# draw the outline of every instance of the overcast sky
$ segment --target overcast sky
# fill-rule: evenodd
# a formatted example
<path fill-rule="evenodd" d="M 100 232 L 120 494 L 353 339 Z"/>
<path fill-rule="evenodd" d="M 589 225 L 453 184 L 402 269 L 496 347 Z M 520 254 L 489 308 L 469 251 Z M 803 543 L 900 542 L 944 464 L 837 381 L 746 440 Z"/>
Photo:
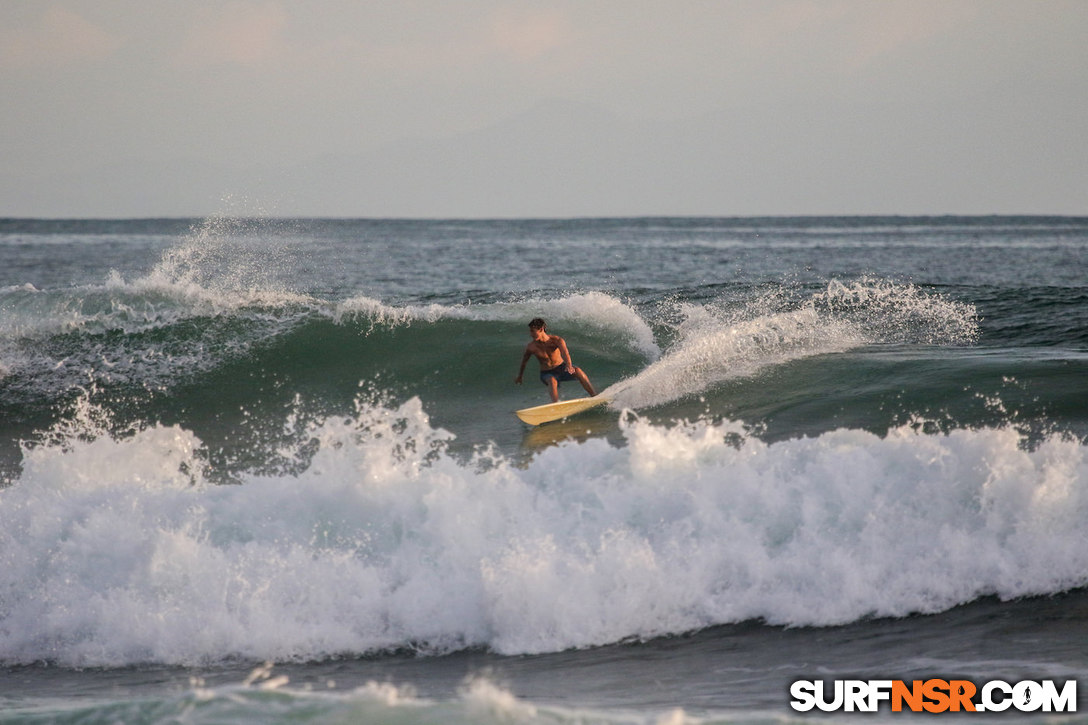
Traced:
<path fill-rule="evenodd" d="M 0 0 L 0 216 L 184 216 L 236 211 L 282 215 L 447 217 L 821 214 L 1088 214 L 1088 0 L 934 0 L 510 1 L 312 0 L 302 1 Z"/>

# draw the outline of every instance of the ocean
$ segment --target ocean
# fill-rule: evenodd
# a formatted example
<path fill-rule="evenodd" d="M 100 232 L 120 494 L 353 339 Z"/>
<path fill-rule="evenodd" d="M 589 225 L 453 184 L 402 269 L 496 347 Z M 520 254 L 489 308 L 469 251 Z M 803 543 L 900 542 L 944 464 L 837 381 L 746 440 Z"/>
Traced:
<path fill-rule="evenodd" d="M 875 715 L 793 708 L 796 681 L 945 680 L 1079 683 L 1075 712 L 1015 711 L 957 716 L 971 720 L 1085 722 L 1088 687 L 1088 217 L 896 217 L 417 220 L 282 219 L 242 213 L 202 219 L 0 220 L 0 723 L 760 723 L 912 720 L 885 703 Z M 549 401 L 531 360 L 522 386 L 514 384 L 532 318 L 540 316 L 611 404 L 558 423 L 529 428 L 512 411 Z M 564 399 L 584 395 L 577 383 L 563 384 Z"/>

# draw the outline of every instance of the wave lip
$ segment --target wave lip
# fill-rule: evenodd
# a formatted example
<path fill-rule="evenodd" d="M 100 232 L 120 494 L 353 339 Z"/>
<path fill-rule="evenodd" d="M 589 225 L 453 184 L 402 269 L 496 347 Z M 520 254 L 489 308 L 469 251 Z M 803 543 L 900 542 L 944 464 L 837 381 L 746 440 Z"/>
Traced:
<path fill-rule="evenodd" d="M 547 449 L 522 469 L 492 453 L 464 463 L 447 453 L 450 434 L 431 425 L 417 398 L 396 407 L 361 401 L 355 417 L 314 421 L 299 437 L 307 465 L 242 478 L 242 485 L 210 485 L 200 440 L 180 427 L 154 426 L 117 439 L 85 427 L 25 451 L 21 478 L 0 492 L 0 650 L 9 664 L 51 660 L 66 665 L 194 664 L 231 659 L 305 660 L 410 647 L 433 653 L 480 646 L 505 654 L 538 653 L 683 632 L 717 624 L 757 619 L 775 624 L 832 626 L 864 618 L 940 611 L 988 594 L 1007 598 L 1063 591 L 1088 584 L 1088 448 L 1080 442 L 1052 436 L 1030 451 L 1012 429 L 959 430 L 940 436 L 906 425 L 882 437 L 846 428 L 805 439 L 763 443 L 734 422 L 694 422 L 667 427 L 625 416 L 621 448 L 599 439 Z"/>
<path fill-rule="evenodd" d="M 524 328 L 533 317 L 544 317 L 553 329 L 568 325 L 583 331 L 617 337 L 628 342 L 647 359 L 655 359 L 662 354 L 650 325 L 628 303 L 601 292 L 592 291 L 553 298 L 534 296 L 523 300 L 482 304 L 442 305 L 438 304 L 393 306 L 371 297 L 358 296 L 334 305 L 331 317 L 337 324 L 360 317 L 369 321 L 372 326 L 397 327 L 420 322 L 429 323 L 452 319 L 458 320 L 520 323 Z"/>

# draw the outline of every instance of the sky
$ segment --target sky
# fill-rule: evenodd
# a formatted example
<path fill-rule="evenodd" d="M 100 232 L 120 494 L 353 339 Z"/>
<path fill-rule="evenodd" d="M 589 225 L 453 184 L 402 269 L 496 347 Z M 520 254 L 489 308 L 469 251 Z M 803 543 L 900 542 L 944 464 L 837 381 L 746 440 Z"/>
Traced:
<path fill-rule="evenodd" d="M 278 216 L 443 217 L 727 216 L 853 214 L 1088 214 L 1088 0 L 529 0 L 308 0 L 304 2 L 265 0 L 0 0 L 0 217 L 150 217 L 248 213 Z"/>

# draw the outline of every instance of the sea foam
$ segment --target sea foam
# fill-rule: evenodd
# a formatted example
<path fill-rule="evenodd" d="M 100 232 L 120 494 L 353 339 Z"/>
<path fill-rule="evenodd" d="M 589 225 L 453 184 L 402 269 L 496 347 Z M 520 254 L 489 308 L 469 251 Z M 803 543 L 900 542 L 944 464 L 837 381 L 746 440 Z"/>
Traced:
<path fill-rule="evenodd" d="M 241 485 L 212 485 L 199 438 L 178 426 L 155 425 L 113 438 L 92 422 L 25 449 L 21 476 L 0 492 L 0 656 L 5 663 L 53 661 L 72 666 L 119 666 L 142 662 L 193 664 L 235 658 L 286 661 L 404 648 L 439 653 L 480 645 L 501 653 L 536 653 L 688 631 L 721 623 L 758 619 L 777 625 L 836 625 L 866 617 L 935 612 L 987 595 L 1008 597 L 1059 592 L 1088 584 L 1088 449 L 1077 441 L 1052 436 L 1029 450 L 1012 428 L 961 430 L 937 435 L 910 424 L 878 435 L 844 428 L 811 438 L 765 443 L 736 422 L 693 421 L 664 427 L 625 413 L 622 446 L 600 439 L 551 447 L 522 467 L 484 451 L 468 462 L 446 452 L 451 434 L 431 425 L 418 398 L 397 405 L 360 401 L 356 414 L 314 422 L 299 440 L 312 457 L 296 470 L 243 477 Z"/>

